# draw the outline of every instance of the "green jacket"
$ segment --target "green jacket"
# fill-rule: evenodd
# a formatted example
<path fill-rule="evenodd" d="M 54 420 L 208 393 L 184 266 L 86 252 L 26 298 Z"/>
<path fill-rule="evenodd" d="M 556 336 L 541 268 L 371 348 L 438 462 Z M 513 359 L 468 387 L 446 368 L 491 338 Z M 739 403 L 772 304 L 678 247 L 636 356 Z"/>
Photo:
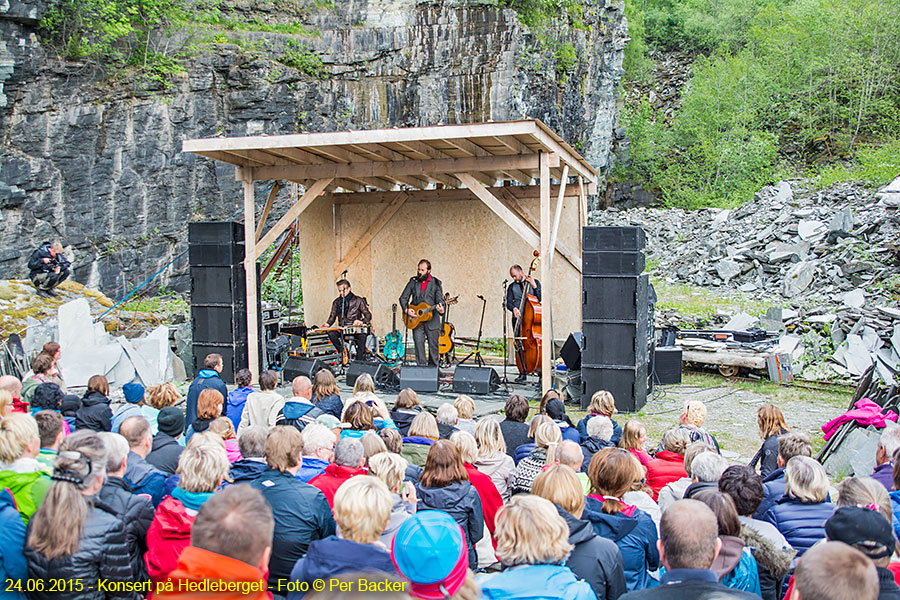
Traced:
<path fill-rule="evenodd" d="M 431 446 L 429 445 L 404 441 L 400 454 L 411 464 L 424 468 L 427 456 Z"/>
<path fill-rule="evenodd" d="M 14 497 L 18 509 L 26 525 L 30 518 L 41 504 L 52 482 L 43 472 L 19 473 L 7 470 L 0 470 L 0 489 L 6 488 L 10 490 Z"/>

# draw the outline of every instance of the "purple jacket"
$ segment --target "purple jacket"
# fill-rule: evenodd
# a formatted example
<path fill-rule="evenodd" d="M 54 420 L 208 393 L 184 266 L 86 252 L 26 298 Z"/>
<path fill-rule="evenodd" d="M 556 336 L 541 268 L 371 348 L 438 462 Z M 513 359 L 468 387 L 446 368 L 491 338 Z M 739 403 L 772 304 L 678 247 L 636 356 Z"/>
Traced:
<path fill-rule="evenodd" d="M 892 492 L 894 487 L 893 474 L 893 465 L 890 463 L 886 463 L 876 467 L 871 476 L 873 478 L 885 486 L 888 492 Z"/>

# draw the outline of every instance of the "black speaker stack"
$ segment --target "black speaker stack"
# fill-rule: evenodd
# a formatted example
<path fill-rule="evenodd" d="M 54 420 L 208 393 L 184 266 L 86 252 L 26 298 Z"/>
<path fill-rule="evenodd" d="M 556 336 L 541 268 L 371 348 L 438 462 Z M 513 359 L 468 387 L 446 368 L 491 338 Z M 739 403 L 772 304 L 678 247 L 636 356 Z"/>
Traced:
<path fill-rule="evenodd" d="M 653 332 L 650 298 L 652 294 L 648 276 L 642 273 L 645 265 L 643 250 L 646 243 L 644 231 L 639 227 L 583 227 L 583 236 L 582 336 L 581 347 L 582 408 L 587 408 L 594 392 L 603 388 L 613 393 L 618 411 L 633 412 L 643 407 L 651 387 L 651 355 Z"/>
<path fill-rule="evenodd" d="M 224 366 L 221 376 L 226 382 L 233 383 L 235 372 L 248 366 L 246 291 L 246 281 L 244 265 L 244 233 L 243 224 L 234 222 L 193 222 L 188 227 L 191 287 L 192 349 L 194 372 L 201 370 L 207 354 L 217 353 L 222 355 Z M 261 311 L 258 311 L 258 330 L 262 336 Z M 257 350 L 262 365 L 262 345 Z"/>

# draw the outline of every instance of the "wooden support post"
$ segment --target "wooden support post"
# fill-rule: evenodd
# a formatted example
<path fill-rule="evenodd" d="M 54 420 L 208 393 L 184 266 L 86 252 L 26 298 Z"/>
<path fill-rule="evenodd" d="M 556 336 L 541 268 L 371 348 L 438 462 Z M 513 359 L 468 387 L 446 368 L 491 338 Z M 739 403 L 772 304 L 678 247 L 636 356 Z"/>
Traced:
<path fill-rule="evenodd" d="M 307 189 L 303 197 L 298 200 L 285 214 L 257 243 L 255 249 L 255 254 L 260 254 L 280 236 L 299 216 L 324 190 L 328 184 L 333 180 L 331 178 L 317 180 L 311 183 Z M 251 237 L 247 239 L 255 239 Z"/>
<path fill-rule="evenodd" d="M 471 191 L 524 240 L 532 247 L 536 247 L 540 245 L 541 241 L 539 237 L 533 233 L 526 224 L 471 175 L 467 173 L 457 173 L 456 175 Z"/>
<path fill-rule="evenodd" d="M 581 226 L 582 227 L 588 226 L 588 213 L 587 198 L 585 192 L 583 181 L 583 179 L 580 175 L 578 178 L 578 190 Z M 579 246 L 581 246 L 581 241 L 579 242 Z M 582 236 L 578 236 L 580 240 Z"/>
<path fill-rule="evenodd" d="M 560 188 L 554 217 L 550 242 L 549 253 L 550 265 L 552 269 L 553 260 L 555 252 L 558 233 L 562 212 L 563 202 L 568 175 L 569 166 L 566 163 L 563 168 Z"/>
<path fill-rule="evenodd" d="M 341 260 L 335 265 L 334 270 L 335 277 L 338 277 L 360 254 L 400 208 L 406 200 L 408 194 L 405 192 L 397 192 L 396 196 L 382 212 L 376 220 Z"/>
<path fill-rule="evenodd" d="M 261 236 L 265 224 L 271 210 L 280 187 L 280 181 L 274 181 L 272 187 L 268 196 L 267 201 L 259 220 L 256 230 L 254 240 L 258 241 Z"/>
<path fill-rule="evenodd" d="M 334 243 L 334 265 L 340 262 L 342 255 L 342 208 L 340 204 L 334 203 L 333 206 Z"/>
<path fill-rule="evenodd" d="M 254 380 L 259 378 L 259 335 L 257 323 L 259 307 L 259 300 L 257 296 L 257 285 L 256 268 L 257 250 L 256 245 L 251 242 L 256 239 L 255 216 L 255 203 L 254 186 L 251 169 L 243 169 L 247 176 L 243 181 L 244 201 L 245 256 L 244 263 L 246 274 L 246 305 L 247 329 L 248 367 Z"/>
<path fill-rule="evenodd" d="M 547 153 L 541 152 L 539 160 L 540 186 L 540 233 L 542 301 L 542 351 L 541 362 L 542 384 L 542 395 L 552 387 L 552 374 L 551 367 L 553 347 L 552 330 L 552 316 L 551 305 L 552 297 L 551 274 L 549 257 L 550 243 L 550 157 Z"/>

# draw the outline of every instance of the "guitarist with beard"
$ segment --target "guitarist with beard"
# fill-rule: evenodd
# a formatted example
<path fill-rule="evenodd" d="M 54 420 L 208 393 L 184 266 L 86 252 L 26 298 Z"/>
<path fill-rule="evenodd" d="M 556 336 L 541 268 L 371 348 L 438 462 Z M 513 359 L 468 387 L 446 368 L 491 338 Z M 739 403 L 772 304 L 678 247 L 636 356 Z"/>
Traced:
<path fill-rule="evenodd" d="M 426 304 L 433 307 L 438 314 L 443 315 L 445 311 L 443 291 L 441 281 L 431 275 L 431 262 L 424 259 L 418 262 L 417 275 L 409 280 L 399 299 L 400 305 L 405 314 L 412 318 L 417 318 L 417 313 L 410 305 Z M 413 330 L 413 335 L 417 364 L 439 366 L 439 353 L 438 342 L 442 321 L 438 318 L 431 318 L 416 326 Z M 427 360 L 425 349 L 426 339 L 428 347 L 428 353 Z"/>

